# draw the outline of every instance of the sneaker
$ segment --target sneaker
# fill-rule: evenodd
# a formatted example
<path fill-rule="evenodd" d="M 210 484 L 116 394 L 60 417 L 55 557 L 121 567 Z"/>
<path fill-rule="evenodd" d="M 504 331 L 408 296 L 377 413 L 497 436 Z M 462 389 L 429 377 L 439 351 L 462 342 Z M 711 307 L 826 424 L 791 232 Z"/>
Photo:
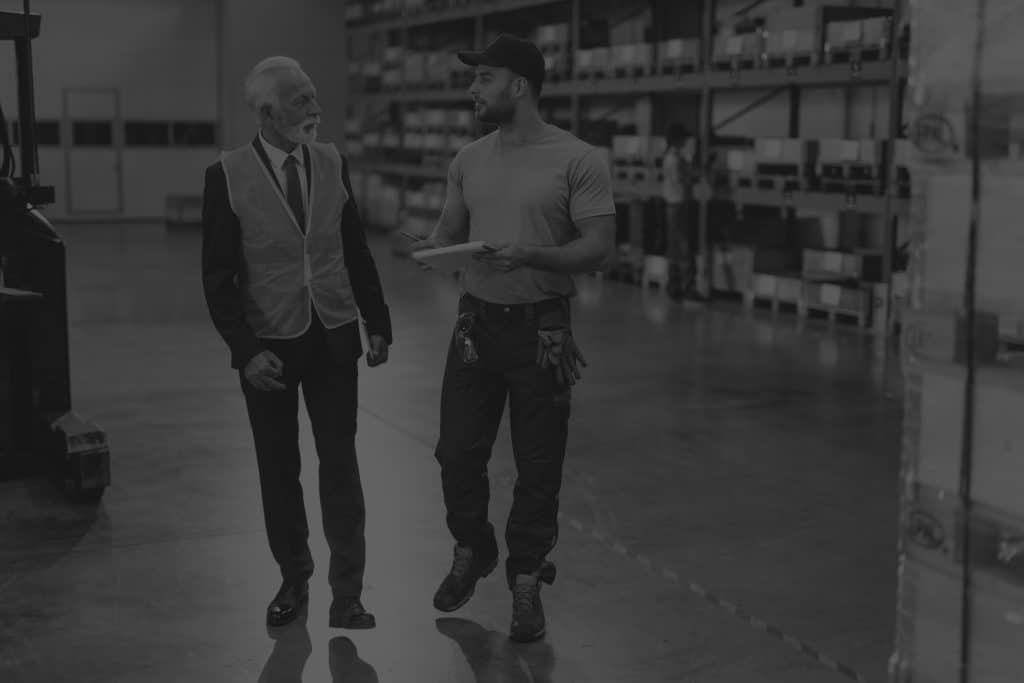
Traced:
<path fill-rule="evenodd" d="M 451 612 L 457 610 L 467 603 L 474 593 L 477 581 L 489 575 L 497 567 L 497 554 L 490 561 L 485 561 L 469 547 L 456 545 L 454 551 L 454 557 L 452 567 L 435 594 L 433 602 L 435 608 L 443 612 Z"/>
<path fill-rule="evenodd" d="M 518 642 L 531 642 L 539 639 L 545 635 L 546 629 L 546 622 L 540 595 L 541 582 L 552 584 L 554 579 L 554 566 L 546 562 L 536 573 L 527 575 L 517 575 L 512 587 L 513 599 L 513 613 L 510 634 L 511 639 Z"/>

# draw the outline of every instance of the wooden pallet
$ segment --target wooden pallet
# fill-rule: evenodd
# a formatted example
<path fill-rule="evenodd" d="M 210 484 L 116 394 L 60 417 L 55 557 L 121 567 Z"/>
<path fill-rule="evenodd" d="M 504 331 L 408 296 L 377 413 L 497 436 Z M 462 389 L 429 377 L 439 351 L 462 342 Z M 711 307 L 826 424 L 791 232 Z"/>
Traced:
<path fill-rule="evenodd" d="M 775 295 L 760 295 L 752 291 L 743 292 L 743 299 L 745 307 L 751 310 L 759 308 L 768 308 L 773 313 L 793 313 L 799 315 L 803 315 L 803 303 L 799 301 L 784 300 L 779 298 Z"/>
<path fill-rule="evenodd" d="M 717 57 L 713 58 L 712 63 L 713 69 L 719 71 L 738 71 L 756 69 L 759 61 L 758 57 L 745 55 L 743 56 L 729 58 Z"/>
<path fill-rule="evenodd" d="M 796 175 L 735 174 L 730 174 L 730 185 L 734 188 L 743 188 L 761 190 L 773 190 L 781 192 L 796 192 L 803 191 L 809 188 L 809 182 L 803 177 Z"/>
<path fill-rule="evenodd" d="M 848 196 L 876 196 L 883 195 L 885 190 L 884 185 L 880 179 L 859 181 L 855 180 L 829 179 L 819 179 L 817 190 L 826 194 L 842 194 Z"/>
<path fill-rule="evenodd" d="M 577 68 L 575 71 L 575 80 L 593 80 L 610 78 L 611 72 L 608 68 L 598 68 L 591 67 L 587 68 Z"/>
<path fill-rule="evenodd" d="M 875 181 L 881 177 L 882 171 L 881 165 L 862 162 L 823 162 L 818 164 L 818 175 L 823 180 Z"/>
<path fill-rule="evenodd" d="M 621 79 L 634 78 L 642 78 L 647 76 L 651 73 L 649 67 L 637 66 L 631 66 L 629 67 L 615 67 L 612 71 L 613 77 Z"/>
<path fill-rule="evenodd" d="M 699 69 L 699 61 L 683 61 L 676 60 L 662 63 L 655 66 L 655 73 L 659 75 L 668 76 L 681 76 L 685 74 L 689 74 L 696 73 Z"/>
<path fill-rule="evenodd" d="M 761 62 L 762 68 L 780 69 L 784 68 L 789 69 L 800 67 L 808 67 L 817 65 L 819 61 L 818 55 L 813 52 L 806 52 L 802 53 L 772 54 L 766 56 Z"/>
<path fill-rule="evenodd" d="M 847 322 L 856 323 L 859 328 L 867 328 L 871 321 L 870 311 L 855 312 L 843 309 L 836 308 L 821 304 L 815 304 L 805 303 L 804 308 L 804 316 L 809 319 L 818 318 L 825 318 L 831 325 L 840 322 Z"/>
<path fill-rule="evenodd" d="M 853 64 L 882 61 L 888 59 L 891 53 L 890 49 L 879 46 L 867 46 L 863 47 L 847 47 L 834 49 L 825 53 L 824 60 L 826 64 Z"/>

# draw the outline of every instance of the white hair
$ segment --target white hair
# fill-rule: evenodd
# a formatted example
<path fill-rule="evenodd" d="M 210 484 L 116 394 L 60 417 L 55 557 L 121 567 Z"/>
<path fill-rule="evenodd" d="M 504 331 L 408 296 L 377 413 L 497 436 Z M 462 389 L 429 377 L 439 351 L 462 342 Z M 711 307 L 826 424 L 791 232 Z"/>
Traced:
<path fill-rule="evenodd" d="M 253 112 L 258 112 L 261 107 L 268 104 L 277 109 L 280 105 L 280 97 L 278 89 L 279 80 L 282 73 L 291 72 L 303 73 L 301 65 L 294 59 L 283 56 L 273 56 L 260 61 L 249 73 L 245 82 L 245 101 Z"/>

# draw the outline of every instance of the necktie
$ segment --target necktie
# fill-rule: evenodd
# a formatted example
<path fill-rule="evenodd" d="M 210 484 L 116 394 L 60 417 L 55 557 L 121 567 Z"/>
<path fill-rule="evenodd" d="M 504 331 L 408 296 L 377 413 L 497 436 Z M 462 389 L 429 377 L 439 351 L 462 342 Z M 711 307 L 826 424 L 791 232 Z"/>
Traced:
<path fill-rule="evenodd" d="M 302 231 L 305 232 L 305 220 L 304 205 L 300 181 L 298 173 L 297 162 L 294 156 L 289 155 L 284 163 L 284 167 L 286 172 L 287 188 L 287 201 Z"/>

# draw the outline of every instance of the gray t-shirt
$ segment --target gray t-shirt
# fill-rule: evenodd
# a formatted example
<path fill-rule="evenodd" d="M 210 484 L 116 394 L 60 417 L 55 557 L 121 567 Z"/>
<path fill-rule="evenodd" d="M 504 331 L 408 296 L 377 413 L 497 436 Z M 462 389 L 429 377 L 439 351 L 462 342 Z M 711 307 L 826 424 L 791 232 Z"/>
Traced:
<path fill-rule="evenodd" d="M 539 246 L 561 246 L 580 237 L 574 221 L 615 213 L 610 171 L 601 151 L 557 126 L 546 124 L 540 138 L 519 145 L 503 142 L 497 130 L 463 147 L 449 165 L 444 213 L 452 226 L 469 224 L 468 241 L 508 242 Z M 503 273 L 482 262 L 476 262 L 466 270 L 463 285 L 466 292 L 485 301 L 504 304 L 530 303 L 554 297 L 576 295 L 572 276 L 525 267 Z"/>

